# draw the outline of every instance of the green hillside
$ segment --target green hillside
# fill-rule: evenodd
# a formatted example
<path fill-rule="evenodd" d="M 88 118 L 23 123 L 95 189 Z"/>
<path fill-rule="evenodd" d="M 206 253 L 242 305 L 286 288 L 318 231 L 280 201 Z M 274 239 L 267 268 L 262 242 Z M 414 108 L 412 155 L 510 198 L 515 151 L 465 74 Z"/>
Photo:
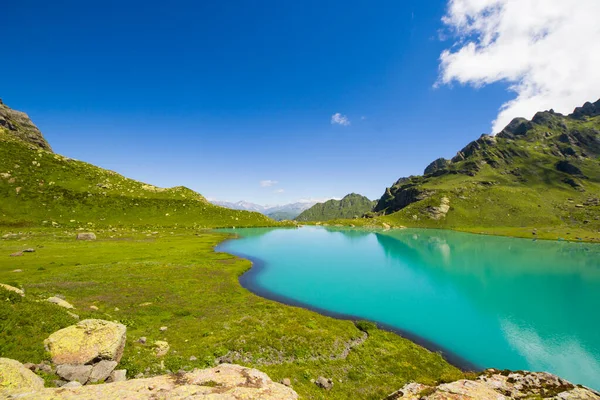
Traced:
<path fill-rule="evenodd" d="M 484 135 L 469 144 L 450 160 L 438 159 L 426 168 L 425 175 L 402 178 L 385 191 L 374 210 L 381 220 L 393 225 L 444 228 L 521 236 L 592 240 L 600 240 L 600 100 L 594 104 L 588 103 L 567 117 L 552 111 L 538 112 L 531 121 L 521 118 L 514 119 L 502 132 L 495 136 Z"/>
<path fill-rule="evenodd" d="M 184 187 L 164 189 L 126 178 L 112 171 L 105 170 L 86 163 L 68 158 L 54 153 L 39 131 L 26 115 L 0 104 L 0 226 L 12 227 L 27 226 L 47 226 L 90 229 L 94 227 L 114 228 L 121 227 L 145 227 L 176 226 L 197 228 L 214 227 L 273 226 L 276 222 L 258 213 L 232 210 L 212 205 L 199 194 Z"/>
<path fill-rule="evenodd" d="M 339 200 L 330 200 L 323 203 L 319 203 L 301 213 L 296 219 L 298 221 L 325 221 L 342 218 L 343 219 L 360 218 L 366 213 L 371 211 L 377 202 L 372 201 L 366 197 L 358 194 L 352 193 Z"/>

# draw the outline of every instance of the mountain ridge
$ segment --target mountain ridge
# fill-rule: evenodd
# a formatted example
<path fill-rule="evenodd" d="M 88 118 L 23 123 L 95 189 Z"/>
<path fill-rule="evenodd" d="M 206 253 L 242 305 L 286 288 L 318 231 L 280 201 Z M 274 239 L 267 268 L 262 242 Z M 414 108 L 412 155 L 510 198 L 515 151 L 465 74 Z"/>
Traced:
<path fill-rule="evenodd" d="M 359 218 L 373 209 L 375 202 L 364 196 L 354 193 L 345 196 L 340 200 L 329 200 L 323 203 L 318 203 L 301 213 L 295 220 L 305 222 L 314 221 L 324 221 L 341 218 Z"/>
<path fill-rule="evenodd" d="M 566 116 L 550 110 L 536 113 L 531 120 L 516 117 L 496 136 L 484 135 L 466 145 L 450 160 L 440 158 L 429 164 L 422 175 L 401 178 L 385 190 L 374 209 L 375 214 L 396 225 L 475 230 L 483 228 L 498 232 L 516 232 L 515 229 L 544 228 L 567 234 L 576 229 L 587 237 L 595 237 L 600 229 L 600 111 L 600 100 L 594 103 L 586 103 Z M 443 216 L 438 212 L 444 208 Z"/>

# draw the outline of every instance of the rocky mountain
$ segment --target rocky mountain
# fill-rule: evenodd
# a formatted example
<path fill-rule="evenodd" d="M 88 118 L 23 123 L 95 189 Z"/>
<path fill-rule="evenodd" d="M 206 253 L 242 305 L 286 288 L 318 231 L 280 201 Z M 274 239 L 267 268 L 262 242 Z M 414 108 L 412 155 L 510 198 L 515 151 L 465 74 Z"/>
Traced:
<path fill-rule="evenodd" d="M 385 191 L 373 210 L 380 215 L 390 215 L 391 221 L 410 225 L 440 227 L 545 227 L 580 228 L 586 231 L 599 231 L 600 222 L 600 100 L 595 103 L 588 103 L 566 116 L 552 111 L 538 112 L 531 120 L 516 118 L 503 130 L 495 136 L 483 135 L 463 148 L 450 160 L 439 158 L 426 167 L 424 175 L 401 178 Z"/>
<path fill-rule="evenodd" d="M 366 197 L 358 194 L 353 193 L 347 195 L 340 200 L 330 200 L 323 203 L 316 204 L 299 215 L 295 220 L 302 221 L 325 221 L 333 219 L 358 218 L 362 217 L 366 213 L 371 211 L 377 202 L 372 201 Z"/>
<path fill-rule="evenodd" d="M 11 109 L 3 103 L 2 99 L 0 99 L 0 128 L 5 132 L 37 147 L 47 151 L 52 152 L 51 147 L 43 136 L 41 132 L 25 113 Z"/>
<path fill-rule="evenodd" d="M 40 131 L 25 113 L 13 110 L 0 102 L 0 226 L 47 226 L 79 228 L 101 226 L 107 227 L 174 226 L 186 227 L 247 226 L 272 226 L 274 222 L 262 214 L 228 209 L 212 205 L 201 195 L 185 187 L 162 188 L 129 179 L 117 173 L 53 153 Z"/>
<path fill-rule="evenodd" d="M 304 201 L 281 205 L 270 206 L 266 206 L 244 201 L 239 201 L 234 203 L 225 201 L 211 200 L 211 203 L 217 205 L 231 209 L 253 211 L 261 213 L 277 221 L 288 220 L 292 220 L 305 210 L 313 206 L 317 202 L 309 201 Z"/>

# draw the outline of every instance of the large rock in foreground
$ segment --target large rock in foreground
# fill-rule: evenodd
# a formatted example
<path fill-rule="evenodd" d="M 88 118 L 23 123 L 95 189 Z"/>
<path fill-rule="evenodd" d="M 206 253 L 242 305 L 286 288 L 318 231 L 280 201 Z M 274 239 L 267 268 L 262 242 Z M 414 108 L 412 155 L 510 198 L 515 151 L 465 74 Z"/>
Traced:
<path fill-rule="evenodd" d="M 531 399 L 578 400 L 600 400 L 600 393 L 584 387 L 575 385 L 550 373 L 519 371 L 505 371 L 487 370 L 475 380 L 461 380 L 450 383 L 442 384 L 435 387 L 414 383 L 407 384 L 401 389 L 387 397 L 386 400 L 469 400 L 473 399 L 486 400 Z"/>
<path fill-rule="evenodd" d="M 4 358 L 0 358 L 0 398 L 4 398 L 9 394 L 16 395 L 40 390 L 44 388 L 44 380 L 23 366 L 20 362 L 10 359 Z"/>
<path fill-rule="evenodd" d="M 124 325 L 99 319 L 87 319 L 76 324 L 60 330 L 49 336 L 44 342 L 45 347 L 52 357 L 52 361 L 56 364 L 88 364 L 97 362 L 101 360 L 106 360 L 119 362 L 122 356 L 126 340 L 126 328 Z"/>
<path fill-rule="evenodd" d="M 174 375 L 166 375 L 143 379 L 135 379 L 123 382 L 118 382 L 69 388 L 48 388 L 17 397 L 21 399 L 49 400 L 54 399 L 93 399 L 114 400 L 153 399 L 157 400 L 166 399 L 196 399 L 225 400 L 233 399 L 262 400 L 295 400 L 299 397 L 292 389 L 278 383 L 273 382 L 267 375 L 257 370 L 230 364 L 223 364 L 215 368 Z"/>

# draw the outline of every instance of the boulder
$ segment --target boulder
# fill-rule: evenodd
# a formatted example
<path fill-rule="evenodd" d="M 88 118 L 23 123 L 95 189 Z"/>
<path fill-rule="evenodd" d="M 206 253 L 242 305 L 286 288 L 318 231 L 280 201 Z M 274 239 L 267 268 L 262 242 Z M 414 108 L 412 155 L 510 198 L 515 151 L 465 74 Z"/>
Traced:
<path fill-rule="evenodd" d="M 165 356 L 168 352 L 170 348 L 168 342 L 164 341 L 155 341 L 154 343 L 154 347 L 155 353 L 157 357 L 161 357 Z"/>
<path fill-rule="evenodd" d="M 236 399 L 259 400 L 297 400 L 298 396 L 293 389 L 272 381 L 266 374 L 255 369 L 229 364 L 223 364 L 214 368 L 173 375 L 164 375 L 151 378 L 144 378 L 71 388 L 64 386 L 60 388 L 39 388 L 35 392 L 19 397 L 21 399 L 49 400 L 66 399 L 105 399 L 109 400 L 126 399 L 174 399 L 223 400 Z"/>
<path fill-rule="evenodd" d="M 25 296 L 25 294 L 23 290 L 17 288 L 6 284 L 1 284 L 0 282 L 0 287 L 5 289 L 6 290 L 14 292 L 22 296 Z"/>
<path fill-rule="evenodd" d="M 333 388 L 334 384 L 332 379 L 330 379 L 320 376 L 315 382 L 316 385 L 326 390 L 330 390 Z"/>
<path fill-rule="evenodd" d="M 126 338 L 126 328 L 123 324 L 96 319 L 86 319 L 76 324 L 60 330 L 50 335 L 44 342 L 46 348 L 55 364 L 87 364 L 101 360 L 106 360 L 119 362 L 122 356 Z"/>
<path fill-rule="evenodd" d="M 93 233 L 78 233 L 77 236 L 77 240 L 88 240 L 86 241 L 96 240 L 96 235 Z"/>
<path fill-rule="evenodd" d="M 6 358 L 0 358 L 0 398 L 4 398 L 4 395 L 13 394 L 18 394 L 36 391 L 40 390 L 44 388 L 44 380 L 38 376 L 18 361 Z"/>
<path fill-rule="evenodd" d="M 122 370 L 116 370 L 112 371 L 112 372 L 107 380 L 107 382 L 122 382 L 127 380 L 126 376 L 126 372 L 128 372 L 124 369 L 120 369 Z"/>
<path fill-rule="evenodd" d="M 16 252 L 9 255 L 12 257 L 18 257 L 23 256 L 23 252 L 21 251 Z"/>
<path fill-rule="evenodd" d="M 71 304 L 64 300 L 56 296 L 52 297 L 51 297 L 46 300 L 47 301 L 51 303 L 55 304 L 61 307 L 68 309 L 74 309 L 74 305 L 73 307 Z"/>
<path fill-rule="evenodd" d="M 102 360 L 93 366 L 91 373 L 89 377 L 89 383 L 103 382 L 109 377 L 117 365 L 117 362 L 115 361 Z"/>
<path fill-rule="evenodd" d="M 70 382 L 72 381 L 76 381 L 84 385 L 89 379 L 93 368 L 91 365 L 84 365 L 62 364 L 57 366 L 56 370 L 56 374 L 65 380 Z"/>

